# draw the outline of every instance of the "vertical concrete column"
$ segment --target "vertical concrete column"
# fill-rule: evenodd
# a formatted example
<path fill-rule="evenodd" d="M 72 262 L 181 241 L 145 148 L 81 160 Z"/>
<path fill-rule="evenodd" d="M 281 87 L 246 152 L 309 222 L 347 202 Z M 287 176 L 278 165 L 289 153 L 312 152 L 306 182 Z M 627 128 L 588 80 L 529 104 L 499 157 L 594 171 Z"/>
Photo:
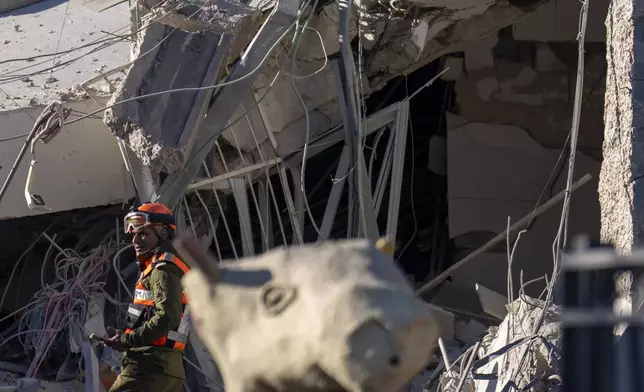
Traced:
<path fill-rule="evenodd" d="M 598 190 L 601 210 L 601 236 L 603 241 L 613 244 L 619 253 L 628 253 L 635 248 L 644 245 L 644 74 L 644 21 L 642 17 L 644 0 L 612 0 L 606 20 L 607 40 L 606 56 L 607 64 L 604 118 L 605 126 L 603 148 L 603 159 Z M 632 276 L 621 276 L 618 282 L 619 295 L 623 298 L 630 298 Z M 634 304 L 637 308 L 637 298 Z"/>

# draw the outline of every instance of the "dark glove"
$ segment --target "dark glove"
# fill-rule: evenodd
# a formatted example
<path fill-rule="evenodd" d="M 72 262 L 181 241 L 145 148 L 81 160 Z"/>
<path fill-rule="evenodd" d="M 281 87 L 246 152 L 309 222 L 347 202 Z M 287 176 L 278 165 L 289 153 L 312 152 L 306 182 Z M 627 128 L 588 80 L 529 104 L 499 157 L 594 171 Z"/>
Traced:
<path fill-rule="evenodd" d="M 112 327 L 107 327 L 107 331 L 109 338 L 103 341 L 104 345 L 111 348 L 116 351 L 121 352 L 128 350 L 123 343 L 121 338 L 123 334 L 123 332 L 116 329 Z"/>

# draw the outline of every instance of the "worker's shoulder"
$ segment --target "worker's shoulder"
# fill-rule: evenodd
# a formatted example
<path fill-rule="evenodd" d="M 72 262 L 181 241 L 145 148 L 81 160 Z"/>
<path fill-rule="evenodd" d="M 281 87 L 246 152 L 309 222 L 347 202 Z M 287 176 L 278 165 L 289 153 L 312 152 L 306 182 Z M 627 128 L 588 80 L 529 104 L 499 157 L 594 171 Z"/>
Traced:
<path fill-rule="evenodd" d="M 157 260 L 151 274 L 152 275 L 166 274 L 175 275 L 179 277 L 183 276 L 184 272 L 177 264 L 177 262 L 182 262 L 174 254 L 167 252 L 161 255 Z"/>

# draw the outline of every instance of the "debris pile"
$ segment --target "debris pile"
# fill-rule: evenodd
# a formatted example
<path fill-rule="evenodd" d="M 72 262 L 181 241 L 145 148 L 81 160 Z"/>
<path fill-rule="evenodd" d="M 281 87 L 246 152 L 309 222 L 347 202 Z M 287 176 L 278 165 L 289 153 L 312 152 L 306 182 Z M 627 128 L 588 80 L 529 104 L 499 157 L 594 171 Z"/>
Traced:
<path fill-rule="evenodd" d="M 274 384 L 282 384 L 284 377 L 301 377 L 302 382 L 316 380 L 332 387 L 351 385 L 378 385 L 381 392 L 396 390 L 412 375 L 422 370 L 407 387 L 407 392 L 505 392 L 511 390 L 549 391 L 562 384 L 559 374 L 559 308 L 525 295 L 505 306 L 507 313 L 501 323 L 459 318 L 452 313 L 419 301 L 398 269 L 385 258 L 375 255 L 367 242 L 353 241 L 274 250 L 250 259 L 220 264 L 204 252 L 202 243 L 185 239 L 176 244 L 177 250 L 194 268 L 183 280 L 197 312 L 190 312 L 201 338 L 215 356 L 224 378 L 241 383 L 260 374 Z M 2 332 L 5 343 L 10 340 L 27 355 L 17 355 L 14 362 L 0 361 L 0 369 L 12 371 L 12 376 L 0 383 L 25 385 L 44 377 L 59 380 L 84 380 L 87 386 L 110 385 L 118 373 L 119 359 L 110 349 L 94 351 L 86 338 L 92 333 L 105 337 L 105 325 L 119 325 L 119 305 L 128 301 L 117 294 L 113 297 L 106 292 L 107 283 L 123 286 L 124 281 L 108 274 L 123 251 L 111 230 L 97 247 L 83 253 L 57 245 L 55 239 L 43 234 L 51 244 L 49 253 L 53 253 L 54 280 L 41 275 L 42 286 L 29 304 L 18 311 L 21 315 L 13 325 Z M 242 353 L 231 362 L 226 347 L 238 347 L 243 353 L 245 345 L 249 347 L 247 356 Z M 80 383 L 65 385 L 52 383 L 52 390 L 74 390 Z M 359 361 L 361 349 L 378 354 L 365 362 Z M 351 355 L 347 361 L 338 361 L 346 355 L 326 355 L 327 350 Z M 403 351 L 392 351 L 390 339 L 398 341 Z M 385 330 L 373 318 L 373 313 L 388 324 Z M 352 371 L 354 365 L 360 368 L 359 377 Z M 222 313 L 232 315 L 224 319 L 215 316 Z M 435 356 L 429 355 L 439 340 Z M 299 326 L 295 330 L 282 325 Z"/>
<path fill-rule="evenodd" d="M 113 259 L 118 254 L 120 239 L 113 229 L 105 235 L 99 230 L 87 230 L 83 239 L 71 247 L 66 247 L 70 227 L 66 225 L 68 232 L 51 236 L 44 232 L 39 236 L 41 244 L 47 242 L 49 246 L 40 265 L 38 288 L 28 303 L 2 318 L 3 325 L 0 347 L 0 385 L 14 387 L 23 390 L 73 391 L 83 389 L 82 382 L 99 382 L 105 376 L 110 377 L 105 370 L 116 368 L 119 364 L 118 354 L 108 350 L 87 350 L 90 346 L 88 336 L 93 333 L 106 337 L 105 325 L 119 325 L 114 321 L 119 319 L 119 304 L 128 302 L 129 298 L 121 297 L 115 286 L 118 282 L 112 273 Z M 24 270 L 17 275 L 18 267 L 22 265 L 18 259 L 0 300 L 0 306 L 10 304 L 16 298 L 11 291 L 11 282 L 14 278 L 22 281 Z M 93 374 L 89 368 L 92 361 L 97 361 L 102 374 Z M 103 237 L 94 248 L 84 244 L 84 240 Z"/>
<path fill-rule="evenodd" d="M 433 358 L 428 368 L 411 383 L 416 389 L 422 384 L 424 392 L 499 392 L 513 390 L 548 391 L 552 390 L 561 384 L 558 362 L 561 339 L 559 328 L 559 308 L 553 305 L 546 306 L 545 302 L 523 296 L 507 306 L 508 314 L 499 326 L 490 326 L 486 334 L 484 325 L 472 320 L 468 322 L 456 321 L 454 329 L 454 337 L 452 341 L 440 342 L 441 353 Z"/>
<path fill-rule="evenodd" d="M 34 375 L 40 366 L 51 356 L 58 358 L 80 353 L 84 337 L 85 323 L 88 319 L 92 297 L 97 294 L 107 295 L 102 290 L 105 285 L 105 276 L 109 270 L 111 257 L 116 251 L 114 241 L 94 249 L 87 255 L 82 256 L 71 250 L 62 250 L 54 261 L 56 267 L 55 272 L 57 280 L 51 284 L 43 284 L 42 288 L 35 296 L 21 320 L 18 334 L 25 334 L 23 344 L 27 352 L 34 352 L 34 357 L 26 374 Z"/>

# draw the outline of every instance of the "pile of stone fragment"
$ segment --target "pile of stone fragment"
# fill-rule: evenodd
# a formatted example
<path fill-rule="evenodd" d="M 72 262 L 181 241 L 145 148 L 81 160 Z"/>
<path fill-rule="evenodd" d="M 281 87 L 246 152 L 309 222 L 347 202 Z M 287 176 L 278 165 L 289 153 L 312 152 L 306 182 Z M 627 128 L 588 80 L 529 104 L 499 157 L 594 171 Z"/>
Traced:
<path fill-rule="evenodd" d="M 424 371 L 411 382 L 405 392 L 485 392 L 530 391 L 540 392 L 554 390 L 562 383 L 559 374 L 560 349 L 559 310 L 555 305 L 545 306 L 545 302 L 523 296 L 507 306 L 508 313 L 499 325 L 486 326 L 477 320 L 454 319 L 444 327 L 438 350 Z"/>

